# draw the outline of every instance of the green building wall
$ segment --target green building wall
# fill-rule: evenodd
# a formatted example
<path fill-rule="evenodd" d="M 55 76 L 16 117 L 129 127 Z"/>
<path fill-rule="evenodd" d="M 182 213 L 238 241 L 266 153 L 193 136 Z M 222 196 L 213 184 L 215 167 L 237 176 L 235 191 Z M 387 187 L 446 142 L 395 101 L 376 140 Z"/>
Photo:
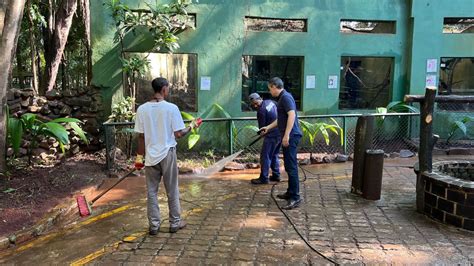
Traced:
<path fill-rule="evenodd" d="M 474 5 L 472 0 L 316 0 L 200 0 L 198 4 L 190 6 L 189 11 L 196 14 L 197 26 L 195 30 L 188 30 L 180 35 L 180 48 L 176 53 L 193 53 L 198 55 L 198 79 L 202 76 L 211 76 L 211 91 L 198 91 L 198 108 L 200 113 L 213 103 L 221 104 L 232 116 L 247 116 L 251 114 L 241 111 L 242 55 L 271 55 L 304 56 L 304 65 L 303 76 L 316 75 L 316 89 L 302 89 L 302 114 L 323 114 L 364 111 L 338 110 L 339 89 L 328 89 L 328 75 L 338 75 L 340 80 L 340 65 L 342 56 L 360 56 L 393 57 L 394 61 L 391 100 L 402 100 L 405 94 L 424 94 L 426 71 L 426 60 L 433 58 L 439 61 L 440 57 L 474 57 L 474 34 L 442 34 L 443 17 L 474 17 Z M 91 1 L 92 23 L 92 34 L 94 69 L 93 84 L 102 88 L 106 107 L 110 107 L 111 103 L 122 97 L 122 77 L 119 47 L 113 43 L 114 25 L 110 14 L 101 1 Z M 245 31 L 244 16 L 307 19 L 307 32 L 255 32 Z M 339 30 L 341 19 L 362 20 L 396 20 L 396 34 L 342 34 Z M 128 35 L 124 44 L 126 52 L 148 52 L 150 40 L 145 34 Z M 145 6 L 145 1 L 130 1 L 123 1 L 133 8 L 139 8 Z"/>

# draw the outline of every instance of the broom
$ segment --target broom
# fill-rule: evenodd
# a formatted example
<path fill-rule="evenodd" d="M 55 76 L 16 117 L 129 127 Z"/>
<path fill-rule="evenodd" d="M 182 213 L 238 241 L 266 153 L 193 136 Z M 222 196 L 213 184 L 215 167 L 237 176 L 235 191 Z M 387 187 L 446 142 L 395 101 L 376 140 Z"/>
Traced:
<path fill-rule="evenodd" d="M 134 173 L 136 169 L 134 167 L 133 169 L 129 171 L 129 172 L 118 179 L 116 183 L 115 183 L 110 187 L 104 191 L 102 192 L 91 201 L 89 202 L 87 201 L 84 195 L 80 195 L 76 197 L 76 200 L 79 211 L 80 216 L 85 217 L 85 216 L 89 216 L 92 212 L 92 205 L 100 198 L 105 194 L 116 186 L 121 182 L 127 177 L 133 173 Z"/>

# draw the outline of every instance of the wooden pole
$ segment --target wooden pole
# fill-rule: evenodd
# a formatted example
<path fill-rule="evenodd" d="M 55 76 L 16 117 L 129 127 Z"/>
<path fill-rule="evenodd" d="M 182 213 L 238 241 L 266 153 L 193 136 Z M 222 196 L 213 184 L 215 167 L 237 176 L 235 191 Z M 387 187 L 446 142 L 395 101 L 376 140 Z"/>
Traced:
<path fill-rule="evenodd" d="M 421 173 L 425 171 L 431 172 L 432 168 L 432 150 L 434 142 L 433 129 L 433 118 L 434 106 L 436 94 L 436 88 L 432 87 L 430 88 L 426 88 L 426 93 L 424 99 L 421 104 L 421 108 L 420 117 L 421 121 L 420 128 L 420 148 L 419 152 L 420 168 Z"/>
<path fill-rule="evenodd" d="M 363 116 L 358 119 L 356 127 L 354 154 L 353 168 L 352 175 L 352 179 L 351 192 L 360 195 L 362 195 L 363 182 L 366 151 L 371 148 L 373 140 L 374 125 L 375 121 L 374 116 Z"/>
<path fill-rule="evenodd" d="M 422 177 L 422 173 L 432 171 L 432 151 L 435 143 L 438 138 L 433 135 L 433 116 L 435 99 L 437 90 L 433 86 L 426 89 L 424 98 L 421 102 L 420 123 L 420 137 L 419 160 L 419 172 L 417 176 L 417 180 L 416 187 L 417 195 L 416 202 L 418 212 L 423 212 L 424 204 L 424 181 Z"/>

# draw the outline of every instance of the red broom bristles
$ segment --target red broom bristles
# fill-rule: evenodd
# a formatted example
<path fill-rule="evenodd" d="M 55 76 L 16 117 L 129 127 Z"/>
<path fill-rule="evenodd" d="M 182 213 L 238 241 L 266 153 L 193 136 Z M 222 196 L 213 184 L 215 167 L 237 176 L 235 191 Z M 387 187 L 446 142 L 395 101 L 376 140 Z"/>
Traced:
<path fill-rule="evenodd" d="M 85 196 L 81 195 L 80 195 L 76 197 L 77 205 L 79 209 L 79 213 L 82 217 L 87 216 L 89 216 L 91 213 L 91 211 L 86 199 Z"/>

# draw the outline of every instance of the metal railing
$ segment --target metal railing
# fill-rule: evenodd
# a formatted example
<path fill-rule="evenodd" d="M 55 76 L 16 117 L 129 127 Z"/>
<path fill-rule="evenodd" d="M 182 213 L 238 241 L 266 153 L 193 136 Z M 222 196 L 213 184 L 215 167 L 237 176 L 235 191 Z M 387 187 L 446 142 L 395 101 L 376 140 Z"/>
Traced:
<path fill-rule="evenodd" d="M 403 149 L 416 151 L 416 145 L 412 140 L 418 137 L 419 123 L 419 113 L 390 113 L 386 114 L 348 114 L 326 115 L 314 115 L 300 116 L 298 119 L 312 123 L 321 122 L 332 124 L 336 121 L 342 132 L 342 142 L 340 134 L 329 131 L 329 141 L 328 145 L 322 134 L 318 134 L 311 145 L 308 135 L 303 137 L 299 147 L 302 153 L 326 153 L 331 154 L 336 153 L 351 154 L 354 148 L 355 134 L 355 128 L 358 118 L 362 116 L 371 115 L 376 117 L 376 130 L 374 140 L 374 148 L 381 149 L 388 153 L 397 152 Z M 257 127 L 257 121 L 255 117 L 238 117 L 234 118 L 207 118 L 199 129 L 200 141 L 189 151 L 186 138 L 178 141 L 178 152 L 182 155 L 199 152 L 210 151 L 215 154 L 231 154 L 235 151 L 243 149 L 256 137 L 256 133 L 250 126 Z M 131 156 L 135 143 L 134 134 L 131 134 L 134 124 L 133 122 L 115 122 L 111 123 L 104 123 L 107 165 L 107 169 L 112 169 L 114 164 L 116 147 L 129 151 Z M 262 142 L 258 142 L 254 145 L 246 149 L 243 154 L 253 158 L 258 157 Z"/>

